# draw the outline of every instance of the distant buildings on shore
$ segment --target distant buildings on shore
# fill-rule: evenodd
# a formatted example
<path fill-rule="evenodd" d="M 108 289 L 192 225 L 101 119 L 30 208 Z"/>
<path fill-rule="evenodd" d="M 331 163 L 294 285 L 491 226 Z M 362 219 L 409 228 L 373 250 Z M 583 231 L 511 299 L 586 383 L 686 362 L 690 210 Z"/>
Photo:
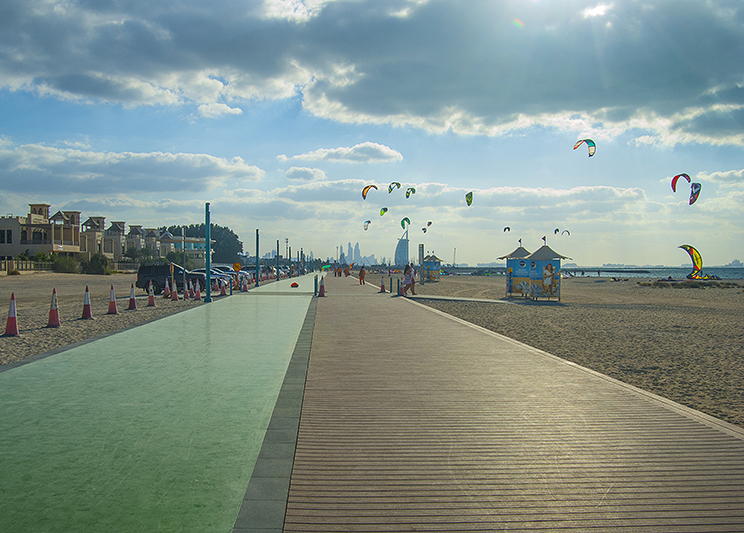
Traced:
<path fill-rule="evenodd" d="M 81 224 L 81 211 L 58 211 L 50 216 L 50 203 L 29 204 L 29 213 L 25 216 L 17 216 L 9 215 L 0 217 L 0 260 L 17 258 L 22 253 L 32 257 L 41 252 L 48 254 L 53 252 L 62 255 L 71 256 L 78 260 L 89 260 L 93 254 L 99 253 L 116 262 L 128 260 L 123 254 L 130 248 L 140 250 L 146 248 L 151 250 L 154 257 L 164 257 L 170 252 L 183 252 L 184 247 L 188 258 L 201 267 L 205 264 L 206 239 L 202 238 L 175 236 L 166 231 L 130 224 L 128 233 L 125 221 L 113 221 L 106 229 L 104 216 L 91 216 Z"/>

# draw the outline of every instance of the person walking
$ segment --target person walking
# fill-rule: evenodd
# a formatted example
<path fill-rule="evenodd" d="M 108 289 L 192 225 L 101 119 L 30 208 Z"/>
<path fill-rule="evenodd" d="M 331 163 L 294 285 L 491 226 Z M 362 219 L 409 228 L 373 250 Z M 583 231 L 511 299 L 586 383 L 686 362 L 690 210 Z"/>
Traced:
<path fill-rule="evenodd" d="M 407 293 L 409 288 L 411 289 L 412 295 L 416 295 L 415 294 L 413 279 L 413 271 L 409 264 L 404 269 L 404 297 Z"/>
<path fill-rule="evenodd" d="M 365 284 L 365 278 L 366 272 L 363 266 L 360 268 L 359 275 L 359 280 L 361 285 Z"/>

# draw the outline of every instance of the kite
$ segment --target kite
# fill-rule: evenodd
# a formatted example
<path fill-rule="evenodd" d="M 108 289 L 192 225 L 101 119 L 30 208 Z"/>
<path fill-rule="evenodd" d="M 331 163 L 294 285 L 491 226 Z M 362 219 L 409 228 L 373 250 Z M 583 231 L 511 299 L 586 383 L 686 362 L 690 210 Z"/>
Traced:
<path fill-rule="evenodd" d="M 422 229 L 423 233 L 426 233 L 427 232 L 427 228 L 425 227 L 423 228 Z"/>
<path fill-rule="evenodd" d="M 370 189 L 374 188 L 376 190 L 378 189 L 376 185 L 367 185 L 362 191 L 362 198 L 366 200 L 367 193 L 368 193 Z"/>
<path fill-rule="evenodd" d="M 431 226 L 432 224 L 432 222 L 430 221 L 428 222 L 427 223 L 427 227 Z"/>
<path fill-rule="evenodd" d="M 371 224 L 371 220 L 368 220 L 364 222 L 364 230 L 367 231 L 370 224 Z"/>
<path fill-rule="evenodd" d="M 703 264 L 702 257 L 698 251 L 694 247 L 690 245 L 682 245 L 678 247 L 686 251 L 689 255 L 692 261 L 693 271 L 689 274 L 687 276 L 688 279 L 704 279 L 705 277 L 702 272 L 702 268 Z"/>
<path fill-rule="evenodd" d="M 386 207 L 382 207 L 380 211 L 380 216 L 383 216 L 387 211 L 388 213 L 388 208 Z"/>
<path fill-rule="evenodd" d="M 394 188 L 398 188 L 398 190 L 401 186 L 402 185 L 398 182 L 391 182 L 388 188 L 388 192 L 391 194 Z"/>
<path fill-rule="evenodd" d="M 570 232 L 567 230 L 563 230 L 561 233 L 561 235 L 566 234 L 568 234 L 570 237 Z"/>
<path fill-rule="evenodd" d="M 411 194 L 415 194 L 416 191 L 415 188 L 411 187 L 406 190 L 406 198 L 409 198 Z"/>
<path fill-rule="evenodd" d="M 504 227 L 503 231 L 505 232 L 509 231 L 510 233 L 511 229 L 509 226 L 505 226 L 507 227 Z"/>
<path fill-rule="evenodd" d="M 676 185 L 679 178 L 682 177 L 686 179 L 688 183 L 691 183 L 691 179 L 689 175 L 685 173 L 680 173 L 682 174 L 677 175 L 672 178 L 671 185 L 673 192 L 676 192 Z"/>
<path fill-rule="evenodd" d="M 592 157 L 595 153 L 596 149 L 596 145 L 594 141 L 590 139 L 584 139 L 577 141 L 574 146 L 574 150 L 576 150 L 582 143 L 586 143 L 588 147 L 589 158 L 590 157 Z"/>
<path fill-rule="evenodd" d="M 409 226 L 410 224 L 410 220 L 408 217 L 404 217 L 401 221 L 401 225 L 404 230 L 405 228 L 406 230 L 405 225 L 407 222 Z"/>
<path fill-rule="evenodd" d="M 560 233 L 559 227 L 558 229 L 557 227 L 554 231 L 554 234 L 556 234 Z"/>
<path fill-rule="evenodd" d="M 466 202 L 469 207 L 472 203 L 473 199 L 473 192 L 471 191 L 465 195 Z"/>
<path fill-rule="evenodd" d="M 692 205 L 697 200 L 701 190 L 701 184 L 699 183 L 692 183 L 691 186 L 691 192 L 689 201 L 689 205 Z"/>

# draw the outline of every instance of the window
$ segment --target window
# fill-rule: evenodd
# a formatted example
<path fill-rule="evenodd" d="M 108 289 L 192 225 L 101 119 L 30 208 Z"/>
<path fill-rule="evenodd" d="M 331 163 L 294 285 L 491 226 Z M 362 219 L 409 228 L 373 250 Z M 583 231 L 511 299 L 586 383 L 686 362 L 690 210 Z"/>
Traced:
<path fill-rule="evenodd" d="M 6 236 L 5 230 L 0 230 L 0 244 L 4 244 L 5 242 L 5 234 Z"/>

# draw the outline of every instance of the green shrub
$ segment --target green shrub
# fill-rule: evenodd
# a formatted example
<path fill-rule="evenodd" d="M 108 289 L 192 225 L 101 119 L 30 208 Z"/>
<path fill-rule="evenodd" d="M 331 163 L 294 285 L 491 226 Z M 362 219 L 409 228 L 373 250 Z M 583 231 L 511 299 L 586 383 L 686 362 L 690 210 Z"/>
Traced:
<path fill-rule="evenodd" d="M 102 254 L 99 253 L 92 255 L 90 261 L 81 263 L 81 268 L 85 274 L 92 274 L 109 275 L 111 272 L 108 265 L 108 258 Z"/>
<path fill-rule="evenodd" d="M 53 271 L 59 273 L 78 273 L 79 269 L 77 261 L 73 257 L 65 256 L 59 256 L 55 254 L 52 256 L 53 262 Z"/>

